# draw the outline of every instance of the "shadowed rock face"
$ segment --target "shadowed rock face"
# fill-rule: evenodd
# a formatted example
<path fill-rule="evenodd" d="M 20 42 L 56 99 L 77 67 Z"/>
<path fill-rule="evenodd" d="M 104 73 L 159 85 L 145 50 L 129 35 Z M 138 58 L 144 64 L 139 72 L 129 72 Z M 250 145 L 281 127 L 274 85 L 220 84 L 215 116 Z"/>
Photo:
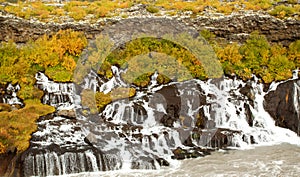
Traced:
<path fill-rule="evenodd" d="M 285 128 L 287 128 L 295 132 L 299 135 L 300 135 L 300 106 L 299 108 L 300 102 L 300 79 L 296 79 L 298 80 L 294 80 L 288 81 L 279 85 L 275 91 L 272 91 L 268 93 L 265 97 L 265 99 L 264 106 L 267 112 L 275 119 L 276 123 L 276 125 Z"/>

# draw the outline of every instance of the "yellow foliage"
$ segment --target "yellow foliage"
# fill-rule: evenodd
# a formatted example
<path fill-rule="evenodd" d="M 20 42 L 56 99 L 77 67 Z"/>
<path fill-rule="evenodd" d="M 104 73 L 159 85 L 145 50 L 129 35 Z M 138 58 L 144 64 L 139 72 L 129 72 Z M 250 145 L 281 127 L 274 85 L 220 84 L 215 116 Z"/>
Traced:
<path fill-rule="evenodd" d="M 212 11 L 228 14 L 235 11 L 244 10 L 252 10 L 257 11 L 262 10 L 267 11 L 272 15 L 282 18 L 300 14 L 300 5 L 294 2 L 296 0 L 289 0 L 287 5 L 282 5 L 276 6 L 276 1 L 270 0 L 243 0 L 239 1 L 199 0 L 188 1 L 180 0 L 158 0 L 154 1 L 146 0 L 137 0 L 133 1 L 125 0 L 116 0 L 112 1 L 108 0 L 97 0 L 95 1 L 71 1 L 65 2 L 63 7 L 54 6 L 48 5 L 52 3 L 46 4 L 40 1 L 18 1 L 18 3 L 13 5 L 9 4 L 4 7 L 0 6 L 0 10 L 2 8 L 8 12 L 23 18 L 29 19 L 32 17 L 36 17 L 43 21 L 49 21 L 49 19 L 55 20 L 59 20 L 59 17 L 64 15 L 71 17 L 76 20 L 82 20 L 88 14 L 92 14 L 94 18 L 90 20 L 94 20 L 100 17 L 109 17 L 113 15 L 120 15 L 120 9 L 129 7 L 135 4 L 143 4 L 147 5 L 148 12 L 157 13 L 159 8 L 163 8 L 167 10 L 173 10 L 166 13 L 173 15 L 179 12 L 186 11 L 192 11 L 194 15 L 200 13 L 207 7 L 213 7 L 209 9 Z"/>
<path fill-rule="evenodd" d="M 233 43 L 235 44 L 230 44 L 225 47 L 225 48 L 218 51 L 217 54 L 217 55 L 221 62 L 225 62 L 227 61 L 233 64 L 240 62 L 241 58 L 242 60 L 242 56 L 239 52 L 239 47 L 237 43 Z"/>
<path fill-rule="evenodd" d="M 50 106 L 41 104 L 39 100 L 26 100 L 24 108 L 18 110 L 14 110 L 10 112 L 0 112 L 1 121 L 0 124 L 0 152 L 4 153 L 8 149 L 16 147 L 19 153 L 27 149 L 29 145 L 29 141 L 31 137 L 32 132 L 36 131 L 37 126 L 34 122 L 41 116 L 54 112 L 54 108 Z"/>
<path fill-rule="evenodd" d="M 5 153 L 6 152 L 6 148 L 5 145 L 3 145 L 0 141 L 0 154 Z M 0 133 L 1 133 L 1 132 L 0 131 Z"/>
<path fill-rule="evenodd" d="M 75 7 L 71 7 L 70 10 L 69 16 L 73 18 L 73 19 L 77 21 L 82 20 L 84 19 L 87 14 L 85 10 L 86 9 L 81 8 L 83 7 L 73 6 Z"/>
<path fill-rule="evenodd" d="M 70 71 L 74 71 L 74 70 L 76 67 L 76 63 L 73 58 L 72 56 L 66 55 L 63 57 L 62 68 L 63 66 L 66 70 Z"/>

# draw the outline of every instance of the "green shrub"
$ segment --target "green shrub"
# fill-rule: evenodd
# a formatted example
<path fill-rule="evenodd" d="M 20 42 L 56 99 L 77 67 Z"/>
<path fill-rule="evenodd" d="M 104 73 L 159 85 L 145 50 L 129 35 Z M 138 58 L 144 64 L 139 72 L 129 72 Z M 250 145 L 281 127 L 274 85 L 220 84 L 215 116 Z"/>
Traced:
<path fill-rule="evenodd" d="M 289 45 L 288 56 L 289 60 L 295 63 L 296 67 L 300 68 L 300 40 L 298 40 L 294 42 Z"/>
<path fill-rule="evenodd" d="M 272 9 L 269 13 L 274 16 L 276 16 L 280 18 L 283 18 L 288 17 L 294 14 L 295 13 L 295 9 L 291 6 L 279 5 L 280 6 L 276 6 L 273 10 Z"/>
<path fill-rule="evenodd" d="M 285 80 L 292 77 L 292 70 L 296 68 L 299 60 L 300 47 L 299 46 L 300 43 L 295 42 L 290 45 L 289 50 L 281 45 L 277 44 L 270 45 L 266 38 L 258 33 L 254 31 L 249 38 L 243 45 L 239 46 L 236 44 L 228 44 L 224 47 L 217 48 L 217 52 L 219 59 L 222 64 L 224 71 L 224 73 L 230 75 L 235 74 L 239 77 L 245 80 L 250 79 L 253 74 L 261 78 L 264 83 L 270 83 L 274 81 L 278 81 Z"/>
<path fill-rule="evenodd" d="M 151 13 L 158 13 L 159 11 L 159 9 L 151 5 L 150 5 L 146 7 L 146 10 Z"/>
<path fill-rule="evenodd" d="M 184 48 L 179 45 L 172 42 L 164 39 L 146 38 L 139 38 L 126 44 L 125 49 L 118 49 L 113 51 L 103 62 L 98 73 L 108 78 L 112 76 L 111 70 L 111 66 L 114 65 L 120 66 L 123 68 L 127 67 L 129 71 L 125 73 L 121 76 L 128 82 L 140 86 L 145 86 L 149 83 L 150 79 L 149 77 L 155 72 L 156 68 L 160 74 L 175 76 L 169 79 L 182 80 L 190 79 L 189 76 L 203 79 L 208 78 L 199 60 L 194 56 L 188 50 Z M 148 52 L 154 52 L 158 53 L 165 54 L 164 56 L 160 55 L 159 56 L 148 57 Z M 189 71 L 188 74 L 183 71 Z M 178 69 L 179 66 L 182 69 Z"/>

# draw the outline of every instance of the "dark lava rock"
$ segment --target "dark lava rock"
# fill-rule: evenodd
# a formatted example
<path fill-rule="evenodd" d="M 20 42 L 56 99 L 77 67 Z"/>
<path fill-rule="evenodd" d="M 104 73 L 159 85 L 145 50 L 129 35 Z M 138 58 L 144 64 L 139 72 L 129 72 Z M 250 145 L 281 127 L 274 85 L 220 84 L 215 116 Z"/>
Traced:
<path fill-rule="evenodd" d="M 248 97 L 249 100 L 254 101 L 255 99 L 255 95 L 253 91 L 253 89 L 249 83 L 247 83 L 245 87 L 243 87 L 239 90 L 241 94 L 242 94 Z"/>
<path fill-rule="evenodd" d="M 173 155 L 172 158 L 174 159 L 181 160 L 185 159 L 187 154 L 187 150 L 183 149 L 179 147 L 177 149 L 173 150 L 174 157 Z"/>
<path fill-rule="evenodd" d="M 181 99 L 179 95 L 178 89 L 177 89 L 176 85 L 171 85 L 163 87 L 160 91 L 156 92 L 163 96 L 166 101 L 167 105 L 167 106 L 166 110 L 167 114 L 163 115 L 160 121 L 164 126 L 169 127 L 173 127 L 173 123 L 177 120 L 179 119 L 181 103 Z"/>
<path fill-rule="evenodd" d="M 250 127 L 251 126 L 252 128 L 253 124 L 253 116 L 251 110 L 250 111 L 250 106 L 248 104 L 244 104 L 245 113 L 247 121 Z"/>
<path fill-rule="evenodd" d="M 265 96 L 264 107 L 267 112 L 274 118 L 276 125 L 285 128 L 287 128 L 295 132 L 299 135 L 300 135 L 300 106 L 299 108 L 300 102 L 300 79 L 296 79 L 298 80 L 291 80 L 283 83 L 279 85 L 275 91 L 271 91 L 267 94 Z"/>
<path fill-rule="evenodd" d="M 162 158 L 157 158 L 156 160 L 159 164 L 161 166 L 170 166 L 169 162 L 166 160 Z"/>
<path fill-rule="evenodd" d="M 193 158 L 202 157 L 206 155 L 210 155 L 211 153 L 209 152 L 213 151 L 213 149 L 209 150 L 210 149 L 203 149 L 199 147 L 196 147 L 191 149 L 185 150 L 187 149 L 183 149 L 179 147 L 177 147 L 174 151 L 173 149 L 173 153 L 174 155 L 170 158 L 174 159 L 181 160 L 188 158 Z"/>
<path fill-rule="evenodd" d="M 20 162 L 19 164 L 20 158 L 20 154 L 17 154 L 16 148 L 13 149 L 3 154 L 0 154 L 0 176 L 8 176 L 19 177 L 20 175 Z"/>

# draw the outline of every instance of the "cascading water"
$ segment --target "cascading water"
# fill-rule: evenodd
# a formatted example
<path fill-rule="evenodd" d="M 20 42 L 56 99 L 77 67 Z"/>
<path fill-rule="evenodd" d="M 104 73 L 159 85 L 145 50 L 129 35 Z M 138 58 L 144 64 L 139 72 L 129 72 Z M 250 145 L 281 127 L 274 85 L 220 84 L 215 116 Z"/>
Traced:
<path fill-rule="evenodd" d="M 76 109 L 76 118 L 71 118 L 51 115 L 40 118 L 38 122 L 38 131 L 32 135 L 31 146 L 24 156 L 24 176 L 40 176 L 68 174 L 89 171 L 99 171 L 123 169 L 156 169 L 163 165 L 168 165 L 172 158 L 179 159 L 202 156 L 210 152 L 206 149 L 231 147 L 246 148 L 253 145 L 274 144 L 284 142 L 300 144 L 300 140 L 296 133 L 289 130 L 275 126 L 275 122 L 263 107 L 265 93 L 262 86 L 256 79 L 246 82 L 236 79 L 222 78 L 205 81 L 193 80 L 182 82 L 174 82 L 164 85 L 160 85 L 156 83 L 157 73 L 152 76 L 151 84 L 146 88 L 136 88 L 136 95 L 131 98 L 116 100 L 106 106 L 104 110 L 98 114 L 86 114 L 83 107 L 80 103 L 81 99 L 80 94 L 75 92 L 75 88 L 86 89 L 107 93 L 118 87 L 130 87 L 121 78 L 117 67 L 112 67 L 114 77 L 108 81 L 100 78 L 92 70 L 79 87 L 71 83 L 56 83 L 50 80 L 42 73 L 36 74 L 37 86 L 45 92 L 43 103 L 50 104 L 60 110 Z"/>
<path fill-rule="evenodd" d="M 42 99 L 42 103 L 50 105 L 55 107 L 58 109 L 72 109 L 74 105 L 74 84 L 72 83 L 56 83 L 52 81 L 51 81 L 42 73 L 37 73 L 36 76 L 36 80 L 37 80 L 36 84 L 38 88 L 44 91 L 45 93 L 44 97 Z"/>
<path fill-rule="evenodd" d="M 18 84 L 14 86 L 12 84 L 8 84 L 6 88 L 5 87 L 5 92 L 3 96 L 1 95 L 0 94 L 0 98 L 2 98 L 1 102 L 12 105 L 20 105 L 22 106 L 23 104 L 21 100 L 17 97 L 17 93 L 20 89 L 20 86 Z"/>

